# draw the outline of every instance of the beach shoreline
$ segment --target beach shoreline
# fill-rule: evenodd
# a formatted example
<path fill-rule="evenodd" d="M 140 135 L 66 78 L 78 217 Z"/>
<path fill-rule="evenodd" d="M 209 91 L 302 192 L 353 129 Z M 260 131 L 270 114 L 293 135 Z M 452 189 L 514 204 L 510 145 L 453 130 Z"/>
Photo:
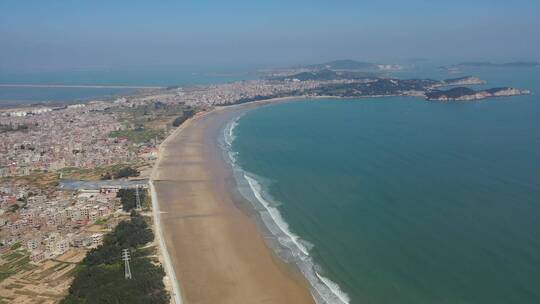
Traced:
<path fill-rule="evenodd" d="M 151 196 L 154 234 L 159 247 L 159 257 L 164 269 L 167 276 L 166 280 L 168 280 L 170 286 L 169 290 L 172 294 L 171 295 L 171 303 L 182 304 L 182 297 L 178 281 L 175 274 L 171 259 L 164 241 L 163 234 L 160 223 L 160 215 L 159 204 L 157 198 L 157 194 L 154 186 L 152 181 L 150 179 L 149 184 L 149 188 Z"/>
<path fill-rule="evenodd" d="M 251 108 L 267 104 L 305 99 L 309 97 L 286 97 L 216 108 L 196 115 L 174 131 L 161 145 L 158 159 L 152 172 L 151 185 L 154 208 L 154 214 L 160 246 L 165 260 L 164 265 L 173 287 L 173 296 L 177 303 L 252 303 L 260 302 L 271 303 L 315 303 L 307 280 L 298 270 L 280 259 L 268 245 L 256 219 L 257 213 L 238 207 L 243 204 L 234 192 L 234 179 L 231 169 L 224 158 L 218 139 L 226 124 Z"/>

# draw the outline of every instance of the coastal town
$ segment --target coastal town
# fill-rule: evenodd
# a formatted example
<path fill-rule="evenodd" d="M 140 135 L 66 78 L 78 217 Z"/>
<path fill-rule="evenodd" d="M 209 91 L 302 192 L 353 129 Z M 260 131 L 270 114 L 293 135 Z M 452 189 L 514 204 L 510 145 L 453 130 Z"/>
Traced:
<path fill-rule="evenodd" d="M 33 112 L 13 112 L 10 117 L 2 118 L 2 124 L 12 126 L 16 129 L 20 126 L 24 126 L 24 132 L 5 132 L 0 143 L 0 152 L 3 156 L 0 165 L 0 177 L 28 175 L 35 171 L 54 171 L 69 167 L 86 168 L 90 169 L 101 166 L 105 166 L 120 162 L 129 162 L 135 159 L 135 153 L 129 150 L 129 145 L 126 140 L 108 137 L 110 133 L 121 128 L 120 123 L 111 115 L 101 115 L 97 114 L 107 105 L 102 103 L 96 103 L 89 105 L 80 104 L 68 106 L 62 109 L 49 109 Z"/>
<path fill-rule="evenodd" d="M 331 83 L 350 83 L 356 80 L 308 81 L 288 81 L 252 80 L 211 86 L 143 90 L 136 94 L 103 101 L 90 101 L 85 103 L 53 106 L 39 105 L 20 108 L 0 109 L 0 155 L 0 287 L 3 300 L 26 299 L 37 296 L 47 303 L 56 303 L 66 291 L 76 265 L 84 259 L 86 253 L 102 244 L 104 237 L 129 215 L 122 207 L 117 191 L 130 187 L 129 180 L 139 182 L 142 192 L 157 155 L 159 143 L 180 123 L 195 113 L 216 106 L 228 105 L 273 96 L 286 96 L 310 90 Z M 70 264 L 62 268 L 63 280 L 52 289 L 53 279 L 37 282 L 28 279 L 32 274 L 64 265 L 67 256 Z M 13 294 L 13 286 L 26 286 L 28 295 L 24 296 Z M 78 181 L 83 182 L 74 187 L 65 185 Z"/>
<path fill-rule="evenodd" d="M 310 72 L 310 79 L 298 80 L 297 74 L 279 79 L 268 79 L 250 80 L 205 86 L 177 87 L 149 90 L 107 101 L 92 101 L 85 103 L 53 107 L 41 105 L 26 108 L 4 109 L 0 112 L 1 141 L 0 146 L 1 199 L 3 212 L 0 223 L 4 230 L 17 231 L 20 219 L 28 217 L 29 210 L 23 208 L 13 217 L 12 206 L 17 200 L 28 199 L 28 208 L 48 209 L 52 199 L 64 208 L 65 199 L 55 193 L 56 185 L 33 189 L 29 184 L 18 182 L 21 178 L 46 174 L 53 175 L 58 180 L 75 171 L 99 171 L 103 179 L 103 168 L 124 164 L 141 164 L 149 168 L 156 157 L 159 143 L 174 129 L 172 122 L 178 117 L 186 119 L 186 108 L 192 113 L 214 107 L 272 98 L 296 96 L 303 97 L 326 95 L 343 97 L 334 93 L 344 86 L 349 88 L 370 87 L 373 95 L 378 95 L 377 89 L 388 95 L 397 94 L 417 96 L 422 89 L 442 86 L 483 84 L 482 80 L 475 77 L 467 77 L 439 82 L 431 80 L 417 80 L 411 81 L 387 79 L 374 77 L 358 78 L 345 77 L 328 80 L 320 78 L 328 77 L 326 71 L 322 77 L 320 71 Z M 510 90 L 507 95 L 521 94 L 520 90 Z M 62 213 L 53 212 L 57 217 L 72 218 Z M 363 94 L 358 91 L 344 93 L 354 96 Z M 13 244 L 12 240 L 1 242 L 5 245 Z M 85 219 L 91 220 L 88 211 Z M 148 123 L 158 120 L 161 124 Z M 112 206 L 103 207 L 110 211 Z M 375 86 L 385 86 L 381 90 Z M 81 219 L 76 215 L 75 221 Z"/>
<path fill-rule="evenodd" d="M 0 301 L 15 303 L 58 303 L 65 295 L 77 266 L 90 250 L 94 250 L 103 244 L 104 236 L 114 230 L 118 223 L 129 218 L 129 214 L 122 205 L 118 192 L 122 189 L 138 187 L 142 197 L 145 193 L 147 173 L 137 170 L 143 167 L 148 168 L 157 155 L 155 132 L 135 131 L 131 129 L 143 126 L 131 126 L 129 121 L 122 122 L 121 115 L 137 106 L 127 105 L 126 98 L 113 101 L 97 101 L 80 104 L 54 107 L 38 106 L 3 110 L 0 117 L 1 131 L 0 152 L 2 156 L 0 166 Z M 97 183 L 69 185 L 64 184 L 73 178 L 75 182 L 88 180 Z M 131 132 L 151 135 L 139 140 L 130 137 Z M 121 181 L 130 176 L 135 176 L 135 184 Z M 112 107 L 116 112 L 108 111 Z"/>
<path fill-rule="evenodd" d="M 415 96 L 448 101 L 450 97 L 438 89 L 444 87 L 483 84 L 481 78 L 467 77 L 438 81 L 426 79 L 403 80 L 324 70 L 302 70 L 291 75 L 276 74 L 269 78 L 211 85 L 144 89 L 135 93 L 106 100 L 90 101 L 84 103 L 52 106 L 44 104 L 0 110 L 0 228 L 0 291 L 11 300 L 21 297 L 9 292 L 16 286 L 28 286 L 27 298 L 38 295 L 47 303 L 56 303 L 65 294 L 77 263 L 81 262 L 87 253 L 103 244 L 104 236 L 114 230 L 118 223 L 129 217 L 118 194 L 122 189 L 133 189 L 132 180 L 143 193 L 152 168 L 158 156 L 159 144 L 181 124 L 195 114 L 212 108 L 274 98 L 331 96 L 337 97 L 390 96 L 396 95 Z M 44 267 L 60 267 L 68 259 L 69 263 L 63 269 L 63 282 L 56 284 L 55 292 L 44 292 L 52 287 L 43 282 L 31 282 L 29 274 Z M 526 91 L 507 89 L 498 94 L 519 95 Z M 476 97 L 451 96 L 457 100 L 472 100 Z M 462 94 L 478 94 L 469 89 Z M 66 187 L 70 182 L 78 185 Z"/>

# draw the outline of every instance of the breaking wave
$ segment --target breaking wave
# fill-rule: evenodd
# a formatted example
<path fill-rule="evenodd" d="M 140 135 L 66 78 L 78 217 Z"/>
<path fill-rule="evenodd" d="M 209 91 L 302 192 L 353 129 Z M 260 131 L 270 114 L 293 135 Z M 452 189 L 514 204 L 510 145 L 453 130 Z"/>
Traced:
<path fill-rule="evenodd" d="M 273 200 L 266 190 L 265 183 L 265 179 L 257 176 L 242 169 L 237 163 L 237 157 L 238 153 L 233 151 L 232 147 L 235 137 L 234 131 L 238 124 L 239 116 L 224 127 L 224 137 L 220 142 L 224 152 L 231 164 L 238 188 L 243 197 L 247 199 L 259 213 L 261 219 L 267 230 L 273 235 L 273 240 L 269 240 L 269 245 L 275 250 L 277 254 L 287 262 L 295 264 L 305 277 L 311 286 L 312 293 L 317 304 L 346 304 L 350 303 L 350 297 L 343 291 L 342 291 L 338 284 L 325 277 L 316 270 L 321 268 L 315 264 L 309 253 L 313 246 L 290 231 L 288 224 L 283 218 L 277 207 L 278 204 Z"/>

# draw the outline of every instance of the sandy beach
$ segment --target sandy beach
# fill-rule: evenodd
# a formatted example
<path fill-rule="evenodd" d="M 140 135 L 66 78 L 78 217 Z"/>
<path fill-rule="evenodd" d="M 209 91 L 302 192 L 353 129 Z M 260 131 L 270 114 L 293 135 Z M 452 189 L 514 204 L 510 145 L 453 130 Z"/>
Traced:
<path fill-rule="evenodd" d="M 281 261 L 266 244 L 263 236 L 258 229 L 255 214 L 242 206 L 243 205 L 233 193 L 234 180 L 228 167 L 224 160 L 217 140 L 225 124 L 254 104 L 244 106 L 236 106 L 216 109 L 189 120 L 172 134 L 160 147 L 160 156 L 152 174 L 152 178 L 159 209 L 160 234 L 171 262 L 179 287 L 183 303 L 314 303 L 307 283 L 301 274 Z"/>

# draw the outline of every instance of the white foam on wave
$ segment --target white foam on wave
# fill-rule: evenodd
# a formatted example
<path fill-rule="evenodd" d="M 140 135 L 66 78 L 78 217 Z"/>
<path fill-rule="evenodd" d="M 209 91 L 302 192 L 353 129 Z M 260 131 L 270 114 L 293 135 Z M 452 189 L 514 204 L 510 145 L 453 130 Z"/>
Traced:
<path fill-rule="evenodd" d="M 256 176 L 245 171 L 236 164 L 236 158 L 237 152 L 232 151 L 232 145 L 236 137 L 234 133 L 235 129 L 238 125 L 239 116 L 224 127 L 224 143 L 223 147 L 234 169 L 240 173 L 239 177 L 243 178 L 249 187 L 251 193 L 258 202 L 265 209 L 261 213 L 264 223 L 267 227 L 274 235 L 281 246 L 288 249 L 289 254 L 295 258 L 295 262 L 308 281 L 313 291 L 313 294 L 317 304 L 349 304 L 350 300 L 348 295 L 342 291 L 338 284 L 323 276 L 316 271 L 316 266 L 311 257 L 309 251 L 313 246 L 290 231 L 288 223 L 283 218 L 281 214 L 274 204 L 267 199 L 268 195 Z"/>
<path fill-rule="evenodd" d="M 234 131 L 235 129 L 238 125 L 238 121 L 240 117 L 237 117 L 237 118 L 233 120 L 225 127 L 224 132 L 224 139 L 226 144 L 230 147 L 232 147 L 232 145 L 235 139 Z"/>
<path fill-rule="evenodd" d="M 290 231 L 288 224 L 283 218 L 279 210 L 266 200 L 263 196 L 263 190 L 261 184 L 254 178 L 245 173 L 243 175 L 256 199 L 261 203 L 272 220 L 273 224 L 279 228 L 282 236 L 278 236 L 278 241 L 284 246 L 290 249 L 292 254 L 297 258 L 304 263 L 303 267 L 299 265 L 306 278 L 319 297 L 318 303 L 333 304 L 348 304 L 350 300 L 347 294 L 341 290 L 338 284 L 319 274 L 315 269 L 315 265 L 310 257 L 308 248 L 304 245 L 305 241 Z M 294 247 L 288 245 L 292 243 Z"/>
<path fill-rule="evenodd" d="M 250 177 L 245 173 L 244 176 L 258 201 L 263 205 L 273 221 L 281 231 L 283 233 L 296 245 L 297 249 L 301 251 L 305 256 L 309 256 L 309 252 L 307 248 L 299 242 L 299 237 L 293 234 L 289 229 L 288 225 L 282 217 L 280 213 L 277 208 L 273 207 L 262 197 L 261 192 L 262 190 L 260 184 L 254 179 Z"/>
<path fill-rule="evenodd" d="M 332 294 L 334 294 L 341 302 L 342 303 L 349 303 L 350 299 L 348 295 L 340 289 L 339 285 L 336 283 L 324 277 L 317 272 L 315 271 L 316 276 L 331 290 Z"/>
<path fill-rule="evenodd" d="M 238 121 L 241 117 L 238 117 L 233 120 L 227 124 L 223 131 L 224 133 L 223 139 L 225 144 L 224 149 L 227 153 L 227 155 L 229 158 L 232 164 L 236 164 L 236 157 L 237 153 L 233 151 L 232 150 L 232 145 L 236 137 L 235 136 L 234 131 L 235 129 L 238 125 Z"/>

